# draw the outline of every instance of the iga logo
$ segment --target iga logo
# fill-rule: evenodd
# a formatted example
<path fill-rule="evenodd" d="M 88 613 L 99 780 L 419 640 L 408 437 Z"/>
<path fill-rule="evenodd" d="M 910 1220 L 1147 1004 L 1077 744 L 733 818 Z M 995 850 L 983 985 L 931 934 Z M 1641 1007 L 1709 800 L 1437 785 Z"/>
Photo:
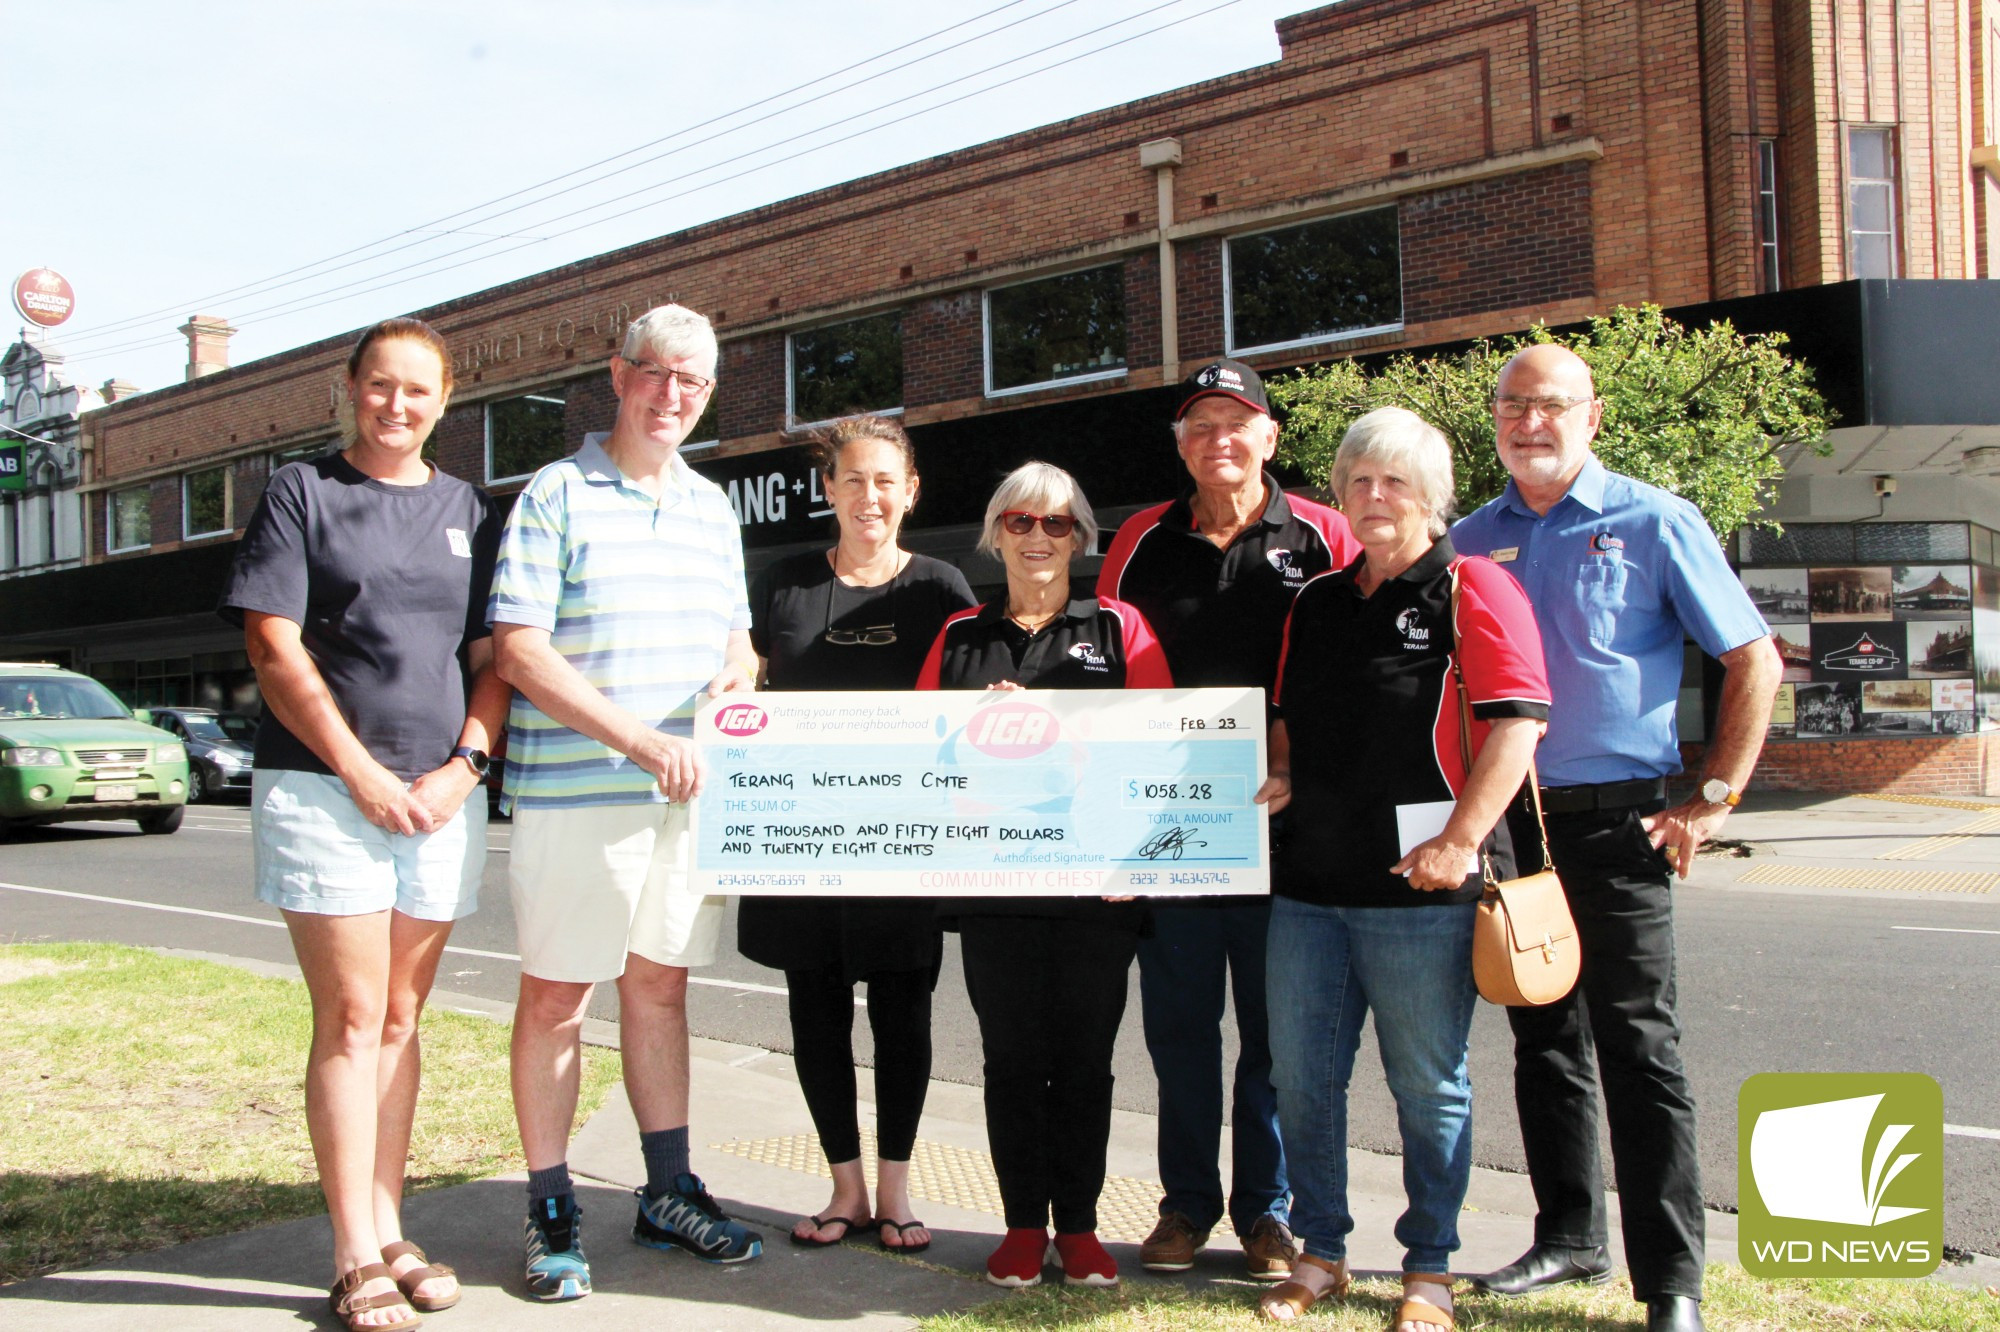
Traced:
<path fill-rule="evenodd" d="M 763 709 L 754 705 L 744 704 L 733 704 L 724 707 L 715 715 L 714 724 L 717 730 L 726 735 L 737 737 L 746 737 L 759 733 L 768 724 L 769 718 Z"/>
<path fill-rule="evenodd" d="M 1856 642 L 1849 647 L 1828 653 L 1820 662 L 1823 669 L 1878 673 L 1893 671 L 1901 665 L 1901 658 L 1890 646 L 1878 642 L 1865 631 Z"/>
<path fill-rule="evenodd" d="M 1942 1092 L 1936 1080 L 1921 1074 L 1760 1074 L 1745 1080 L 1739 1094 L 1740 1254 L 1747 1270 L 1763 1276 L 1925 1276 L 1938 1266 L 1943 1250 Z"/>
<path fill-rule="evenodd" d="M 1060 736 L 1060 726 L 1056 716 L 1041 707 L 1025 702 L 1007 702 L 981 710 L 967 725 L 965 735 L 974 748 L 991 757 L 1012 759 L 1035 757 L 1049 750 Z"/>

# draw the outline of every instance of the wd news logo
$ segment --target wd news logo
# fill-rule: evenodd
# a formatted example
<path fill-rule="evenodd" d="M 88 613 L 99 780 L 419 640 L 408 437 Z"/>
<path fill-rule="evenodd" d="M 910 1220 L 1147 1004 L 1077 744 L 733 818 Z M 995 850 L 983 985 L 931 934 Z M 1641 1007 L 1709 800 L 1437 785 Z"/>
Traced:
<path fill-rule="evenodd" d="M 1943 1251 L 1943 1105 L 1940 1084 L 1923 1074 L 1760 1074 L 1745 1080 L 1739 1094 L 1739 1253 L 1745 1269 L 1759 1276 L 1926 1276 L 1938 1267 Z"/>

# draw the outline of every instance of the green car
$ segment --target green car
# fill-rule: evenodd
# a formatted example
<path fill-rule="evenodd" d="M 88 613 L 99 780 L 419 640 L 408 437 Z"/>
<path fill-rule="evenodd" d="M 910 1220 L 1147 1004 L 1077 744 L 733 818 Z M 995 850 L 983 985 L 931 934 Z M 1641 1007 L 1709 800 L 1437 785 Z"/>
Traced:
<path fill-rule="evenodd" d="M 49 665 L 0 663 L 0 837 L 15 826 L 77 820 L 134 818 L 145 833 L 169 834 L 181 826 L 188 789 L 188 757 L 184 744 L 165 731 L 135 720 L 130 709 L 100 683 L 86 676 Z"/>

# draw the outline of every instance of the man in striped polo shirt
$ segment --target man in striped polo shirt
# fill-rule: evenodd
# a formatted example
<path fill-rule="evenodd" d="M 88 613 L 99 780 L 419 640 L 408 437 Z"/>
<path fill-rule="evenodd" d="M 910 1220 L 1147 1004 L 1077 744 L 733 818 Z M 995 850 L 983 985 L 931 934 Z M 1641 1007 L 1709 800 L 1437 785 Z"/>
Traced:
<path fill-rule="evenodd" d="M 509 718 L 504 796 L 514 816 L 509 876 L 523 962 L 511 1053 L 515 1105 L 530 1174 L 525 1269 L 529 1295 L 554 1302 L 588 1295 L 590 1280 L 566 1155 L 576 1107 L 581 1023 L 595 982 L 617 982 L 625 1081 L 640 1132 L 648 1183 L 639 1193 L 634 1240 L 721 1263 L 758 1257 L 762 1243 L 721 1211 L 688 1164 L 687 968 L 713 962 L 723 904 L 688 891 L 688 803 L 702 790 L 703 761 L 692 739 L 692 717 L 702 696 L 751 687 L 755 670 L 739 528 L 726 495 L 677 456 L 713 392 L 718 343 L 704 316 L 667 304 L 633 322 L 610 369 L 619 409 L 610 435 L 588 435 L 578 453 L 541 469 L 526 486 L 507 524 L 489 608 L 499 672 L 516 690 Z"/>

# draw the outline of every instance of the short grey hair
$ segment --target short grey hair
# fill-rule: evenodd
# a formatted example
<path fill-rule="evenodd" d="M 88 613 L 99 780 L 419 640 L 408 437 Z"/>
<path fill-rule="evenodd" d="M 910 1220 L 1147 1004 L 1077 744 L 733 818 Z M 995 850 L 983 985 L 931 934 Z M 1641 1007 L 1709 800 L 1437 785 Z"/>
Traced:
<path fill-rule="evenodd" d="M 1420 502 L 1429 510 L 1430 536 L 1442 536 L 1447 530 L 1455 496 L 1450 443 L 1442 431 L 1412 411 L 1398 407 L 1384 407 L 1368 412 L 1353 422 L 1345 432 L 1332 465 L 1330 484 L 1336 504 L 1340 501 L 1353 469 L 1364 460 L 1378 460 L 1411 482 Z"/>
<path fill-rule="evenodd" d="M 668 361 L 684 358 L 705 358 L 712 367 L 719 361 L 719 345 L 712 326 L 706 317 L 681 305 L 669 303 L 651 309 L 628 325 L 620 354 L 626 362 L 636 362 L 650 353 L 655 360 Z"/>
<path fill-rule="evenodd" d="M 1014 509 L 1046 515 L 1065 510 L 1078 521 L 1072 533 L 1071 561 L 1094 548 L 1098 530 L 1093 510 L 1073 477 L 1068 472 L 1051 464 L 1030 461 L 1014 470 L 1002 481 L 987 505 L 978 550 L 989 555 L 997 555 L 1001 514 Z"/>

